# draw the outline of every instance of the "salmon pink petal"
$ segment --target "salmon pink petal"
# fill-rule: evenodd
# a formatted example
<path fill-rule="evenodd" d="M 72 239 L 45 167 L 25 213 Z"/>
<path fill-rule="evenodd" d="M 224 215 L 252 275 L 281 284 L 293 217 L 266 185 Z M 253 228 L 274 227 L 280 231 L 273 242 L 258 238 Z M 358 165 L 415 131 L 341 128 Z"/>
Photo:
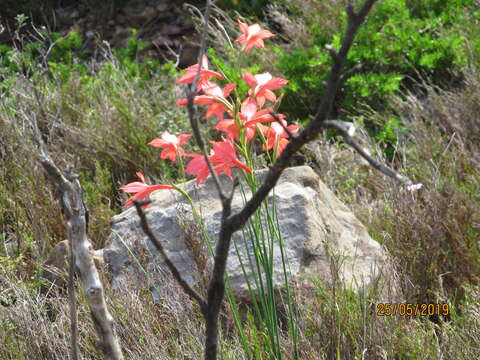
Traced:
<path fill-rule="evenodd" d="M 257 85 L 257 81 L 256 77 L 251 74 L 247 72 L 246 72 L 242 74 L 242 76 L 243 80 L 250 86 L 255 86 Z"/>
<path fill-rule="evenodd" d="M 257 96 L 256 97 L 257 103 L 260 108 L 264 106 L 265 102 L 266 101 L 264 96 L 260 95 L 259 95 Z"/>
<path fill-rule="evenodd" d="M 201 105 L 209 105 L 215 103 L 215 99 L 212 96 L 208 95 L 200 95 L 195 97 L 195 103 Z"/>
<path fill-rule="evenodd" d="M 142 182 L 134 182 L 127 184 L 120 187 L 119 189 L 125 192 L 130 193 L 136 193 L 144 190 L 144 189 L 149 186 Z"/>
<path fill-rule="evenodd" d="M 140 172 L 136 172 L 136 176 L 140 179 L 142 183 L 146 183 L 145 180 L 144 175 Z"/>
<path fill-rule="evenodd" d="M 263 48 L 261 49 L 265 48 L 265 47 L 264 43 L 262 39 L 259 39 L 255 41 L 252 45 L 252 47 L 255 46 L 259 48 Z"/>
<path fill-rule="evenodd" d="M 255 24 L 248 26 L 247 32 L 248 30 L 248 35 L 247 40 L 249 40 L 261 31 L 261 28 L 259 24 Z"/>
<path fill-rule="evenodd" d="M 280 78 L 274 78 L 265 83 L 264 86 L 265 88 L 271 90 L 276 90 L 281 88 L 287 84 L 288 82 L 288 80 Z"/>
<path fill-rule="evenodd" d="M 174 189 L 173 186 L 168 185 L 164 185 L 158 184 L 156 185 L 150 185 L 148 190 L 149 192 L 150 193 L 154 191 L 165 189 Z"/>
<path fill-rule="evenodd" d="M 212 82 L 211 82 L 207 85 L 209 86 L 205 86 L 201 89 L 203 90 L 205 94 L 213 96 L 222 97 L 223 97 L 223 92 L 219 85 Z"/>
<path fill-rule="evenodd" d="M 247 165 L 243 163 L 238 160 L 236 161 L 235 162 L 235 166 L 239 167 L 248 172 L 248 173 L 252 173 L 252 171 Z"/>
<path fill-rule="evenodd" d="M 180 77 L 176 82 L 177 83 L 192 83 L 195 77 L 195 73 L 193 72 L 188 72 Z"/>
<path fill-rule="evenodd" d="M 161 159 L 168 159 L 172 161 L 173 162 L 175 162 L 177 157 L 176 154 L 177 153 L 176 149 L 172 147 L 173 148 L 167 148 L 162 151 L 161 155 Z"/>
<path fill-rule="evenodd" d="M 188 154 L 185 156 L 189 156 L 194 158 L 189 162 L 185 171 L 186 172 L 184 173 L 197 175 L 196 183 L 199 184 L 205 180 L 208 176 L 210 172 L 208 168 L 208 166 L 205 160 L 204 156 L 203 156 L 199 154 Z"/>
<path fill-rule="evenodd" d="M 179 145 L 183 145 L 191 136 L 192 138 L 192 134 L 181 134 L 183 135 L 179 135 Z"/>
<path fill-rule="evenodd" d="M 216 131 L 217 130 L 222 131 L 226 133 L 230 137 L 238 139 L 238 135 L 239 131 L 234 120 L 232 119 L 225 119 L 221 121 L 215 126 Z"/>
<path fill-rule="evenodd" d="M 267 89 L 263 91 L 263 93 L 264 97 L 268 100 L 274 102 L 276 101 L 276 95 L 270 90 Z"/>
<path fill-rule="evenodd" d="M 256 131 L 256 129 L 254 127 L 248 126 L 246 127 L 245 128 L 245 135 L 248 141 L 250 141 L 254 138 Z"/>
<path fill-rule="evenodd" d="M 202 76 L 206 76 L 215 77 L 219 79 L 223 79 L 223 76 L 220 74 L 216 72 L 209 70 L 202 70 Z"/>
<path fill-rule="evenodd" d="M 146 145 L 149 145 L 153 147 L 161 148 L 167 145 L 167 142 L 159 138 L 155 138 L 157 139 L 154 139 Z"/>
<path fill-rule="evenodd" d="M 252 98 L 249 97 L 242 103 L 241 108 L 241 113 L 246 117 L 247 121 L 251 119 L 256 113 L 257 108 L 256 103 Z"/>
<path fill-rule="evenodd" d="M 243 52 L 247 52 L 251 50 L 255 46 L 262 48 L 265 46 L 262 39 L 269 38 L 276 35 L 267 30 L 262 30 L 259 24 L 254 24 L 249 26 L 238 19 L 237 20 L 242 33 L 235 41 L 243 44 L 244 46 Z"/>
<path fill-rule="evenodd" d="M 245 37 L 248 33 L 249 28 L 247 24 L 242 22 L 238 19 L 237 20 L 238 24 L 244 36 L 245 34 Z M 239 41 L 238 39 L 235 41 Z"/>
<path fill-rule="evenodd" d="M 255 75 L 256 83 L 260 86 L 267 84 L 267 83 L 273 79 L 272 75 L 269 73 L 268 72 L 264 73 Z"/>
<path fill-rule="evenodd" d="M 260 30 L 257 34 L 258 37 L 262 39 L 268 38 L 277 36 L 268 30 L 262 29 L 264 30 Z"/>
<path fill-rule="evenodd" d="M 177 107 L 178 106 L 186 106 L 188 103 L 188 99 L 186 98 L 178 100 L 176 102 Z"/>
<path fill-rule="evenodd" d="M 230 95 L 231 91 L 236 87 L 236 83 L 230 83 L 226 85 L 223 90 L 223 97 L 226 98 Z"/>

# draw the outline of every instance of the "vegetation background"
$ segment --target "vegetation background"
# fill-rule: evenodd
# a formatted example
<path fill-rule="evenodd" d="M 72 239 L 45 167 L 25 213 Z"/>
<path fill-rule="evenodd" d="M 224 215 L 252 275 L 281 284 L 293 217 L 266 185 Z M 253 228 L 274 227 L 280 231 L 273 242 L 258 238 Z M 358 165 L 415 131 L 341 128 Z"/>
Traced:
<path fill-rule="evenodd" d="M 374 155 L 424 187 L 406 198 L 397 185 L 367 166 L 332 132 L 305 149 L 295 162 L 310 164 L 342 201 L 346 202 L 369 230 L 371 236 L 385 246 L 395 259 L 397 274 L 407 303 L 449 303 L 451 311 L 449 317 L 376 317 L 375 307 L 379 293 L 355 294 L 339 286 L 328 287 L 320 283 L 302 302 L 300 330 L 302 359 L 480 359 L 480 32 L 480 3 L 473 0 L 381 0 L 358 35 L 347 64 L 352 71 L 337 100 L 334 116 L 359 126 L 358 141 Z M 32 120 L 36 120 L 43 140 L 55 162 L 61 166 L 73 165 L 79 174 L 91 215 L 90 232 L 95 248 L 102 248 L 108 236 L 111 216 L 121 211 L 124 198 L 117 187 L 131 181 L 137 170 L 153 181 L 163 183 L 176 182 L 178 170 L 145 144 L 167 128 L 172 133 L 189 131 L 185 111 L 174 105 L 179 93 L 173 82 L 182 68 L 194 62 L 187 52 L 196 48 L 189 35 L 198 23 L 198 14 L 185 4 L 167 4 L 160 1 L 105 1 L 100 8 L 93 1 L 7 1 L 0 14 L 0 138 L 0 359 L 67 359 L 69 326 L 67 297 L 60 289 L 47 298 L 40 295 L 42 265 L 54 245 L 66 237 L 63 221 L 49 184 L 37 162 L 37 146 L 31 135 Z M 345 23 L 344 1 L 332 0 L 255 0 L 247 1 L 221 0 L 214 12 L 232 37 L 237 34 L 235 19 L 238 14 L 279 34 L 268 52 L 252 54 L 252 64 L 290 80 L 280 111 L 299 124 L 307 122 L 320 99 L 330 59 L 324 45 L 338 46 Z M 183 299 L 192 312 L 182 312 L 173 304 L 156 305 L 141 289 L 132 289 L 127 299 L 109 298 L 126 356 L 133 359 L 192 359 L 201 358 L 201 318 L 187 298 Z M 86 358 L 99 358 L 85 300 L 80 299 L 81 349 Z M 226 72 L 233 71 L 224 47 L 212 27 L 209 56 L 213 64 Z M 238 337 L 234 332 L 223 338 L 224 359 L 243 359 Z M 247 335 L 258 348 L 258 360 L 268 343 L 251 321 Z M 121 28 L 134 20 L 144 25 L 125 31 Z M 163 35 L 165 44 L 151 39 Z M 149 25 L 143 19 L 157 19 Z M 283 343 L 287 355 L 290 344 Z M 51 320 L 51 308 L 57 313 Z"/>

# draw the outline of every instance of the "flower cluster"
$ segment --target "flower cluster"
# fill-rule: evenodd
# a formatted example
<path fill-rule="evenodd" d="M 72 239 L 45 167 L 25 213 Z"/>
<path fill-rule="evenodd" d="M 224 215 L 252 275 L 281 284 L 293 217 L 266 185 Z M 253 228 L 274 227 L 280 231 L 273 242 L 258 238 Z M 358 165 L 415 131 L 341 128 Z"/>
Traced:
<path fill-rule="evenodd" d="M 214 80 L 225 80 L 223 75 L 209 69 L 208 59 L 204 54 L 201 64 L 192 65 L 186 69 L 186 73 L 178 79 L 176 83 L 192 84 L 199 72 L 199 78 L 197 84 L 197 94 L 194 99 L 194 104 L 206 106 L 204 118 L 216 117 L 218 121 L 214 128 L 224 134 L 221 141 L 211 141 L 211 150 L 208 159 L 217 174 L 223 173 L 232 178 L 232 168 L 237 167 L 248 173 L 253 172 L 250 166 L 240 160 L 239 156 L 245 158 L 249 162 L 249 145 L 257 135 L 263 142 L 262 151 L 268 151 L 272 150 L 277 158 L 289 142 L 289 136 L 297 133 L 299 129 L 297 125 L 288 125 L 283 114 L 273 115 L 273 108 L 265 105 L 269 102 L 277 103 L 277 97 L 274 91 L 283 88 L 289 81 L 281 78 L 274 78 L 269 72 L 253 75 L 247 72 L 242 74 L 242 79 L 250 87 L 243 100 L 237 92 L 235 83 L 229 83 L 222 88 Z M 205 158 L 202 154 L 186 153 L 182 147 L 192 135 L 188 134 L 172 135 L 166 130 L 160 138 L 152 140 L 149 145 L 163 149 L 159 157 L 175 162 L 180 162 L 183 170 L 183 158 L 190 158 L 184 173 L 196 175 L 197 184 L 203 182 L 211 174 Z M 243 52 L 247 53 L 255 47 L 264 48 L 263 40 L 275 36 L 270 31 L 262 29 L 258 24 L 248 25 L 238 20 L 238 24 L 242 33 L 235 41 L 243 45 Z M 150 192 L 160 188 L 172 188 L 167 185 L 146 185 L 142 175 L 137 173 L 142 182 L 134 182 L 119 188 L 125 192 L 136 193 L 126 202 L 125 206 L 131 205 L 133 199 L 142 199 L 147 198 Z M 181 107 L 187 105 L 187 99 L 179 99 L 176 104 Z M 234 91 L 235 98 L 231 99 Z"/>

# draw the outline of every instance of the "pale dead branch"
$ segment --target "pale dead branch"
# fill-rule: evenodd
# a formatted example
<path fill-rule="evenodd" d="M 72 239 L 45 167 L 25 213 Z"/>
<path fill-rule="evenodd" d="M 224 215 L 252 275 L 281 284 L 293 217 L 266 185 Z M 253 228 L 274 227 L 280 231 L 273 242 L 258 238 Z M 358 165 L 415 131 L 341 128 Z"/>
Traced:
<path fill-rule="evenodd" d="M 77 176 L 69 171 L 62 173 L 44 151 L 40 149 L 40 161 L 52 182 L 56 186 L 60 201 L 66 221 L 67 232 L 72 251 L 72 255 L 75 260 L 74 266 L 78 270 L 89 305 L 93 322 L 99 338 L 99 345 L 107 360 L 123 360 L 123 354 L 113 328 L 113 319 L 107 308 L 104 291 L 100 278 L 93 259 L 93 248 L 87 236 L 87 211 L 83 201 L 82 190 Z"/>

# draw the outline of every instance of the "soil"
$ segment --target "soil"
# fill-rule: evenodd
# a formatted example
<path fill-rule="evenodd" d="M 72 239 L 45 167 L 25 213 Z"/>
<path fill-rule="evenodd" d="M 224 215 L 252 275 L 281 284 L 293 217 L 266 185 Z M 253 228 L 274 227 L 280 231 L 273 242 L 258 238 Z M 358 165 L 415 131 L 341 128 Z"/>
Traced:
<path fill-rule="evenodd" d="M 105 40 L 112 49 L 124 47 L 131 34 L 131 29 L 137 29 L 138 38 L 148 44 L 139 54 L 139 58 L 148 57 L 156 58 L 162 61 L 173 60 L 181 69 L 196 62 L 198 35 L 195 31 L 194 25 L 187 10 L 188 4 L 203 10 L 204 1 L 187 1 L 146 0 L 126 1 L 122 4 L 112 7 L 112 1 L 92 0 L 70 1 L 58 1 L 51 10 L 51 16 L 44 13 L 38 14 L 29 14 L 29 18 L 34 18 L 33 24 L 37 29 L 44 26 L 49 30 L 65 35 L 72 30 L 78 31 L 85 40 L 82 50 L 88 55 L 93 56 L 98 48 L 105 45 Z M 5 15 L 0 13 L 0 44 L 12 44 L 15 25 L 14 14 Z M 34 34 L 34 29 L 31 24 L 25 31 Z"/>

